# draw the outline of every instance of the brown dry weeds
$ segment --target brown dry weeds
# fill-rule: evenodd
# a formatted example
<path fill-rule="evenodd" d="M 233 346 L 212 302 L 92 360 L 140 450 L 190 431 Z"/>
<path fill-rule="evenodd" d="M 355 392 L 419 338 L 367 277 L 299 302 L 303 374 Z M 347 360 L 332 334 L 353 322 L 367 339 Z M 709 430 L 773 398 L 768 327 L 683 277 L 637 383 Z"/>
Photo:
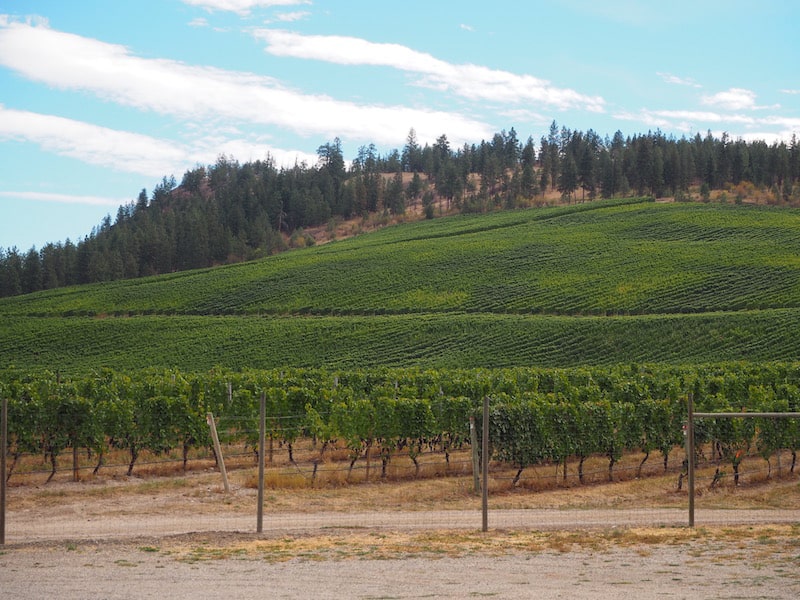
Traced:
<path fill-rule="evenodd" d="M 469 510 L 480 509 L 480 496 L 474 492 L 469 451 L 452 452 L 448 464 L 442 454 L 422 454 L 418 469 L 405 454 L 393 457 L 383 478 L 377 452 L 368 463 L 362 456 L 351 473 L 346 449 L 329 450 L 320 460 L 319 450 L 306 441 L 298 443 L 293 455 L 298 462 L 290 463 L 287 450 L 276 447 L 265 474 L 265 498 L 272 512 L 350 511 L 355 507 L 362 511 Z M 125 475 L 125 454 L 108 457 L 108 466 L 93 476 L 88 458 L 83 462 L 80 482 L 71 482 L 72 470 L 64 469 L 51 483 L 45 483 L 48 473 L 37 469 L 36 458 L 23 465 L 9 480 L 9 508 L 14 510 L 38 508 L 83 502 L 98 512 L 126 510 L 125 505 L 142 505 L 140 498 L 148 498 L 148 510 L 168 511 L 190 499 L 189 511 L 204 512 L 218 506 L 227 511 L 251 512 L 258 482 L 254 456 L 240 448 L 229 448 L 226 460 L 232 492 L 224 495 L 220 474 L 209 457 L 196 457 L 184 473 L 181 461 L 143 460 L 130 478 Z M 640 479 L 636 477 L 643 454 L 627 453 L 614 468 L 614 482 L 608 482 L 608 461 L 600 456 L 588 459 L 584 465 L 584 483 L 579 482 L 575 463 L 569 463 L 565 479 L 563 466 L 547 465 L 526 468 L 518 485 L 512 485 L 516 470 L 492 464 L 489 488 L 494 509 L 588 509 L 673 508 L 686 506 L 687 490 L 677 490 L 680 467 L 677 450 L 665 473 L 662 460 L 653 456 L 645 463 Z M 697 508 L 794 509 L 800 506 L 800 477 L 784 468 L 767 476 L 763 459 L 752 458 L 742 463 L 742 483 L 735 487 L 729 475 L 711 489 L 714 465 L 697 470 Z"/>

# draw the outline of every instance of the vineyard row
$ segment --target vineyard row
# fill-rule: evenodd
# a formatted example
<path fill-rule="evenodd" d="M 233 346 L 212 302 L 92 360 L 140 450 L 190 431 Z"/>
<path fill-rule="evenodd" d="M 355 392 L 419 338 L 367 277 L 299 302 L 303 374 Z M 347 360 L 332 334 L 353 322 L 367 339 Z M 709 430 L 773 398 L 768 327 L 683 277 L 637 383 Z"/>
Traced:
<path fill-rule="evenodd" d="M 322 455 L 333 440 L 350 450 L 350 469 L 367 452 L 380 455 L 382 471 L 398 452 L 406 453 L 416 466 L 420 454 L 433 449 L 444 452 L 470 444 L 470 417 L 481 423 L 482 398 L 490 397 L 489 441 L 492 459 L 517 468 L 517 479 L 528 465 L 577 463 L 579 478 L 583 480 L 583 464 L 588 457 L 607 456 L 609 479 L 623 452 L 642 451 L 645 460 L 658 451 L 666 465 L 670 452 L 684 443 L 683 428 L 686 418 L 686 394 L 693 393 L 698 410 L 713 412 L 797 412 L 800 407 L 800 363 L 773 363 L 678 367 L 619 366 L 614 368 L 459 370 L 378 369 L 371 371 L 276 370 L 235 372 L 216 370 L 201 374 L 154 370 L 130 374 L 106 370 L 74 379 L 53 374 L 29 375 L 11 370 L 0 374 L 0 394 L 8 400 L 8 451 L 12 467 L 21 455 L 36 453 L 48 457 L 55 474 L 59 457 L 67 448 L 87 450 L 97 457 L 98 467 L 111 448 L 129 453 L 129 475 L 143 451 L 157 455 L 181 449 L 185 461 L 193 451 L 211 446 L 206 414 L 212 413 L 224 421 L 223 440 L 256 447 L 261 396 L 265 399 L 268 436 L 287 447 L 291 458 L 292 446 L 300 437 L 316 439 Z M 697 423 L 696 444 L 710 444 L 716 460 L 732 463 L 735 473 L 742 456 L 754 450 L 768 462 L 779 449 L 792 452 L 792 470 L 800 440 L 800 428 L 796 419 L 705 419 Z"/>

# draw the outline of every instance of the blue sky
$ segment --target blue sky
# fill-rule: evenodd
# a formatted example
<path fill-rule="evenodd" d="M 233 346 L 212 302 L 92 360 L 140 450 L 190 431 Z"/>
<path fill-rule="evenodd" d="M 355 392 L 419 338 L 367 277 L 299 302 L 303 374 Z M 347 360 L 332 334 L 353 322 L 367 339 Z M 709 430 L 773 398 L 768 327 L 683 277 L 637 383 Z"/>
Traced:
<path fill-rule="evenodd" d="M 187 169 L 214 163 L 221 153 L 243 162 L 272 156 L 279 165 L 316 161 L 316 148 L 338 136 L 349 160 L 360 146 L 374 142 L 381 152 L 402 147 L 412 127 L 423 144 L 445 134 L 453 146 L 479 142 L 513 126 L 522 142 L 530 135 L 537 143 L 553 121 L 570 128 L 612 136 L 617 129 L 628 135 L 657 129 L 676 136 L 726 132 L 734 139 L 790 140 L 800 129 L 800 4 L 794 0 L 669 0 L 564 0 L 494 1 L 406 0 L 400 2 L 313 0 L 0 0 L 0 247 L 25 250 L 52 242 L 81 239 L 106 216 L 171 174 L 179 181 Z"/>

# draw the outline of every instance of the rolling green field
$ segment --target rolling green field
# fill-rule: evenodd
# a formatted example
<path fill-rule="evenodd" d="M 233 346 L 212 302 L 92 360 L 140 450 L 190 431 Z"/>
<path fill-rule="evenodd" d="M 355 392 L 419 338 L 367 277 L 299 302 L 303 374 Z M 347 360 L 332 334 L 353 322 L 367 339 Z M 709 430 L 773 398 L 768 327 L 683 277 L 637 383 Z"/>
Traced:
<path fill-rule="evenodd" d="M 247 263 L 144 279 L 62 289 L 0 300 L 0 363 L 23 369 L 47 369 L 78 373 L 106 366 L 121 370 L 163 366 L 198 372 L 219 365 L 230 368 L 326 367 L 343 369 L 381 366 L 449 368 L 528 366 L 562 367 L 637 362 L 681 364 L 726 361 L 800 361 L 800 210 L 715 204 L 662 204 L 640 200 L 590 202 L 574 206 L 454 217 L 394 226 L 374 233 Z"/>

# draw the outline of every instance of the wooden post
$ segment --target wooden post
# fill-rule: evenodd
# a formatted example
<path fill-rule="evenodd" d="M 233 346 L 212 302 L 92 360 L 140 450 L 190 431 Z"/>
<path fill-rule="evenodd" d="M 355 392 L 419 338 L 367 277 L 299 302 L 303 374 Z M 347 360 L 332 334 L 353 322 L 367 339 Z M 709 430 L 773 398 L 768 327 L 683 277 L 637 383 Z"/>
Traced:
<path fill-rule="evenodd" d="M 483 403 L 482 443 L 482 477 L 483 481 L 482 494 L 482 532 L 488 532 L 488 483 L 489 461 L 489 398 L 486 396 Z"/>
<path fill-rule="evenodd" d="M 2 406 L 0 409 L 0 546 L 5 545 L 6 488 L 6 464 L 7 442 L 7 421 L 8 417 L 7 404 L 7 400 L 4 396 L 2 400 Z"/>
<path fill-rule="evenodd" d="M 73 472 L 73 481 L 77 483 L 80 479 L 79 474 L 79 460 L 77 443 L 74 443 L 72 450 Z"/>
<path fill-rule="evenodd" d="M 695 450 L 694 427 L 694 416 L 693 393 L 689 392 L 688 396 L 687 443 L 688 465 L 689 520 L 689 527 L 694 527 L 695 521 Z"/>
<path fill-rule="evenodd" d="M 213 414 L 210 411 L 207 415 L 207 422 L 210 428 L 218 463 L 223 479 L 224 489 L 227 494 L 230 490 L 226 470 L 220 444 Z"/>
<path fill-rule="evenodd" d="M 475 494 L 480 493 L 480 453 L 478 445 L 478 439 L 474 416 L 470 416 L 469 420 L 470 436 L 470 440 L 472 455 L 473 485 Z"/>
<path fill-rule="evenodd" d="M 365 482 L 369 483 L 370 469 L 370 457 L 371 443 L 367 443 L 365 450 L 366 465 L 365 478 Z"/>
<path fill-rule="evenodd" d="M 268 459 L 271 466 L 273 464 L 274 450 L 274 438 L 272 433 L 270 433 L 269 438 L 269 457 Z"/>
<path fill-rule="evenodd" d="M 265 452 L 266 422 L 266 394 L 262 391 L 260 401 L 259 432 L 258 478 L 258 497 L 257 520 L 257 532 L 262 534 L 263 528 L 263 513 L 264 491 Z"/>

